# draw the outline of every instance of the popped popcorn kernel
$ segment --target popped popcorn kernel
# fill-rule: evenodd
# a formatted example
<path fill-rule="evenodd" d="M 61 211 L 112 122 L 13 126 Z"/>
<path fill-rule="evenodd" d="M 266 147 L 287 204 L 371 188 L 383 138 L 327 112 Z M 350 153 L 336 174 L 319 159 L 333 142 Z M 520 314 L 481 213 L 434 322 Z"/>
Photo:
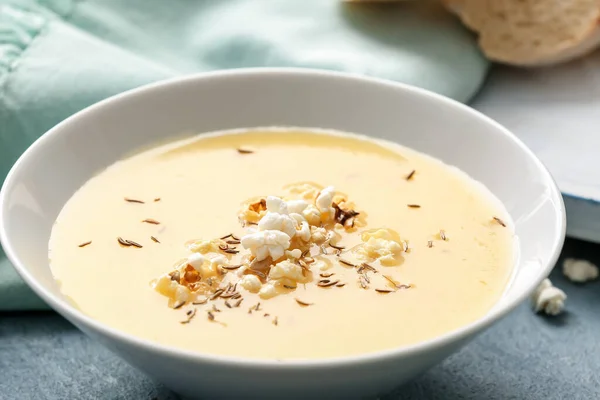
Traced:
<path fill-rule="evenodd" d="M 271 283 L 264 284 L 258 293 L 260 297 L 264 299 L 268 299 L 273 297 L 277 295 L 277 290 L 275 286 Z"/>
<path fill-rule="evenodd" d="M 540 312 L 544 312 L 545 314 L 554 316 L 560 314 L 564 308 L 564 303 L 567 298 L 566 294 L 561 290 L 553 286 L 549 279 L 544 279 L 532 295 L 531 299 L 534 310 L 536 313 Z"/>
<path fill-rule="evenodd" d="M 320 224 L 321 220 L 321 212 L 313 205 L 309 205 L 302 211 L 302 215 L 304 218 L 310 225 L 315 226 Z"/>
<path fill-rule="evenodd" d="M 298 282 L 304 279 L 301 266 L 291 262 L 287 260 L 281 262 L 274 265 L 270 270 L 268 277 L 273 280 L 284 279 L 289 279 Z"/>
<path fill-rule="evenodd" d="M 296 232 L 296 236 L 298 237 L 305 242 L 308 242 L 311 238 L 311 230 L 309 224 L 306 222 L 302 222 L 299 228 Z"/>
<path fill-rule="evenodd" d="M 218 239 L 213 240 L 198 240 L 192 241 L 187 243 L 187 247 L 189 251 L 196 253 L 205 254 L 213 252 L 219 252 L 219 243 L 222 242 Z"/>
<path fill-rule="evenodd" d="M 279 197 L 273 196 L 268 196 L 266 200 L 266 206 L 267 212 L 281 214 L 289 214 L 287 203 Z"/>
<path fill-rule="evenodd" d="M 344 204 L 347 202 L 347 196 L 343 194 L 336 192 L 335 191 L 332 199 L 332 203 L 335 203 L 339 205 Z"/>
<path fill-rule="evenodd" d="M 276 230 L 266 230 L 253 233 L 242 237 L 241 243 L 244 248 L 250 250 L 253 256 L 254 256 L 260 261 L 266 259 L 269 255 L 274 260 L 281 258 L 290 245 L 290 236 L 283 232 Z"/>
<path fill-rule="evenodd" d="M 291 218 L 295 221 L 297 227 L 298 226 L 303 222 L 306 222 L 306 220 L 303 215 L 296 213 L 290 213 L 289 216 Z"/>
<path fill-rule="evenodd" d="M 267 211 L 266 203 L 266 199 L 262 198 L 255 198 L 249 200 L 243 204 L 241 210 L 238 215 L 238 219 L 242 222 L 242 225 L 249 223 L 257 224 Z"/>
<path fill-rule="evenodd" d="M 175 293 L 174 300 L 177 302 L 187 302 L 190 296 L 190 292 L 188 288 L 184 286 L 180 285 L 176 288 Z"/>
<path fill-rule="evenodd" d="M 187 264 L 193 267 L 196 271 L 201 272 L 201 269 L 204 264 L 208 261 L 206 257 L 199 253 L 193 253 L 187 257 Z"/>
<path fill-rule="evenodd" d="M 325 228 L 321 227 L 311 227 L 311 241 L 317 245 L 321 245 L 328 241 L 329 239 L 329 234 L 327 230 Z"/>
<path fill-rule="evenodd" d="M 208 277 L 215 276 L 219 274 L 219 267 L 223 265 L 227 265 L 229 261 L 225 256 L 221 255 L 217 255 L 217 256 L 210 258 L 207 266 L 206 264 L 202 271 L 203 277 Z"/>
<path fill-rule="evenodd" d="M 290 214 L 294 213 L 298 214 L 302 214 L 307 207 L 309 206 L 309 203 L 304 200 L 290 200 L 288 201 L 287 202 L 287 208 Z"/>
<path fill-rule="evenodd" d="M 164 274 L 152 283 L 151 285 L 153 289 L 164 296 L 174 299 L 175 297 L 175 293 L 179 284 L 177 281 L 172 280 L 168 274 Z"/>
<path fill-rule="evenodd" d="M 583 283 L 589 281 L 597 279 L 599 275 L 599 271 L 597 266 L 590 262 L 586 260 L 568 258 L 563 261 L 563 274 L 573 282 Z"/>
<path fill-rule="evenodd" d="M 366 242 L 371 239 L 383 239 L 398 242 L 402 241 L 398 233 L 391 229 L 382 228 L 380 229 L 375 229 L 363 232 L 361 235 L 361 241 Z"/>
<path fill-rule="evenodd" d="M 347 230 L 352 230 L 353 228 L 362 227 L 366 225 L 365 213 L 363 211 L 362 213 L 355 211 L 355 204 L 344 199 L 340 201 L 337 200 L 338 196 L 335 196 L 332 206 L 335 210 L 334 220 L 342 227 Z"/>
<path fill-rule="evenodd" d="M 242 287 L 250 292 L 255 293 L 256 293 L 261 289 L 262 285 L 261 281 L 260 280 L 257 276 L 250 274 L 246 274 L 248 275 L 244 275 L 239 281 L 238 284 Z"/>
<path fill-rule="evenodd" d="M 287 251 L 286 252 L 286 256 L 291 259 L 298 259 L 301 257 L 302 253 L 303 252 L 299 249 L 293 249 L 295 250 Z"/>
<path fill-rule="evenodd" d="M 263 231 L 272 230 L 284 232 L 286 234 L 291 238 L 296 234 L 296 221 L 287 214 L 281 214 L 269 211 L 260 221 L 258 225 L 258 230 Z"/>
<path fill-rule="evenodd" d="M 225 256 L 221 255 L 218 255 L 211 258 L 210 259 L 211 264 L 216 265 L 214 266 L 219 266 L 227 264 L 229 261 Z"/>
<path fill-rule="evenodd" d="M 335 214 L 335 209 L 332 207 L 333 199 L 335 195 L 335 188 L 332 186 L 328 186 L 321 191 L 318 195 L 315 201 L 316 208 L 321 212 L 321 219 L 326 221 L 332 219 Z"/>
<path fill-rule="evenodd" d="M 185 264 L 191 266 L 195 270 L 200 273 L 201 277 L 204 278 L 217 275 L 218 273 L 218 268 L 220 265 L 224 265 L 228 263 L 228 259 L 222 255 L 218 255 L 211 257 L 206 257 L 201 254 L 197 253 L 191 253 L 188 257 Z"/>
<path fill-rule="evenodd" d="M 234 271 L 235 275 L 240 278 L 244 276 L 245 272 L 247 269 L 248 268 L 244 265 L 242 265 L 242 266 Z"/>
<path fill-rule="evenodd" d="M 152 283 L 151 285 L 153 289 L 165 297 L 169 298 L 171 305 L 180 304 L 187 302 L 191 295 L 191 292 L 186 286 L 180 285 L 178 281 L 173 279 L 169 274 L 165 274 Z"/>
<path fill-rule="evenodd" d="M 364 243 L 357 248 L 356 252 L 359 257 L 365 259 L 370 259 L 379 261 L 381 265 L 388 266 L 398 264 L 401 259 L 401 255 L 405 247 L 400 243 L 400 237 L 396 232 L 390 229 L 378 229 L 376 230 L 364 232 L 361 237 Z"/>

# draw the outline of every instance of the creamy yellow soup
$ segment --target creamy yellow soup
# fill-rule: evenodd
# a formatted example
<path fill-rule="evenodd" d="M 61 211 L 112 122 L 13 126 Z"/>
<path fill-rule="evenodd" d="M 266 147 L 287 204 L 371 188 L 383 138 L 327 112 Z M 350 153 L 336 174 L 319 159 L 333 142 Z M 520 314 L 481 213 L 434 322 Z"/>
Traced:
<path fill-rule="evenodd" d="M 514 250 L 510 222 L 499 202 L 482 186 L 458 170 L 408 148 L 351 134 L 274 128 L 206 134 L 160 146 L 115 163 L 84 184 L 65 205 L 53 228 L 49 245 L 50 267 L 64 294 L 86 314 L 114 328 L 159 343 L 205 353 L 271 359 L 306 359 L 353 355 L 413 344 L 451 331 L 484 316 L 500 298 L 512 273 Z M 315 212 L 320 219 L 307 227 L 312 233 L 308 242 L 301 238 L 301 222 L 282 257 L 277 247 L 251 248 L 249 244 L 263 230 L 266 198 L 285 204 L 293 199 L 306 201 Z M 302 273 L 297 279 L 278 278 L 273 266 L 280 261 Z M 191 268 L 195 261 L 202 260 L 205 270 Z M 322 232 L 333 237 L 322 243 Z M 326 197 L 330 185 L 336 197 Z M 259 280 L 262 290 L 250 287 Z M 251 207 L 258 212 L 248 217 Z M 260 263 L 260 273 L 252 269 Z M 275 217 L 288 221 L 287 215 Z"/>

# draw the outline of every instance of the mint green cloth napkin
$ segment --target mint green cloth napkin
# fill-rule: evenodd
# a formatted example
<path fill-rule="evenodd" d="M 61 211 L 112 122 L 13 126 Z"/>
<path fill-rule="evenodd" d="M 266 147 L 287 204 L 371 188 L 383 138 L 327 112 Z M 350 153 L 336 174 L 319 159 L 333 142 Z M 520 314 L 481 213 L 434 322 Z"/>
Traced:
<path fill-rule="evenodd" d="M 436 3 L 424 0 L 392 5 L 345 4 L 338 0 L 167 0 L 0 0 L 0 177 L 1 181 L 20 154 L 38 137 L 58 122 L 81 109 L 111 95 L 151 82 L 182 74 L 228 68 L 263 66 L 294 66 L 355 72 L 412 84 L 432 90 L 464 102 L 476 92 L 485 77 L 488 65 L 479 52 L 472 37 Z M 23 283 L 0 252 L 0 310 L 42 309 L 47 307 Z"/>

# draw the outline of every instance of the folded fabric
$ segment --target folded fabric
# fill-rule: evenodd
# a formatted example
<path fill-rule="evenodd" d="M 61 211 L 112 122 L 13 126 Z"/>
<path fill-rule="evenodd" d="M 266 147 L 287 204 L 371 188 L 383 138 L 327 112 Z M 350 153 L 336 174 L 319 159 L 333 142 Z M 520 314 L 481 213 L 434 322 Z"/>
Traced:
<path fill-rule="evenodd" d="M 336 0 L 275 1 L 269 0 L 188 1 L 184 0 L 0 0 L 0 182 L 27 146 L 56 123 L 83 108 L 111 95 L 154 81 L 186 73 L 231 68 L 265 66 L 289 66 L 330 69 L 365 74 L 420 86 L 465 102 L 478 90 L 489 66 L 479 52 L 473 38 L 436 3 L 424 0 L 404 4 L 386 5 L 345 4 Z M 38 309 L 45 307 L 15 274 L 4 255 L 0 252 L 0 310 Z"/>

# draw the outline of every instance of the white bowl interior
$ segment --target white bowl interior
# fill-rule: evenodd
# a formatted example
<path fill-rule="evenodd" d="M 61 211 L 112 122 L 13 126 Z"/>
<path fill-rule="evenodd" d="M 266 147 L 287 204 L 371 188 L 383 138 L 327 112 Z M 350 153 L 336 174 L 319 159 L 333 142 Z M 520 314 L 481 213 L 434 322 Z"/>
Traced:
<path fill-rule="evenodd" d="M 520 258 L 512 284 L 495 310 L 500 313 L 530 292 L 535 284 L 545 277 L 556 258 L 564 237 L 564 215 L 561 197 L 549 174 L 532 153 L 503 128 L 468 108 L 446 99 L 417 89 L 374 80 L 326 72 L 264 69 L 215 73 L 151 86 L 110 99 L 80 113 L 57 126 L 31 147 L 16 165 L 6 181 L 2 194 L 0 230 L 5 249 L 21 273 L 38 293 L 77 313 L 64 299 L 52 277 L 48 264 L 47 243 L 54 220 L 69 197 L 94 174 L 126 155 L 185 132 L 202 132 L 256 126 L 286 126 L 315 127 L 360 133 L 394 141 L 429 154 L 461 169 L 487 186 L 505 205 L 513 220 L 520 243 Z"/>

